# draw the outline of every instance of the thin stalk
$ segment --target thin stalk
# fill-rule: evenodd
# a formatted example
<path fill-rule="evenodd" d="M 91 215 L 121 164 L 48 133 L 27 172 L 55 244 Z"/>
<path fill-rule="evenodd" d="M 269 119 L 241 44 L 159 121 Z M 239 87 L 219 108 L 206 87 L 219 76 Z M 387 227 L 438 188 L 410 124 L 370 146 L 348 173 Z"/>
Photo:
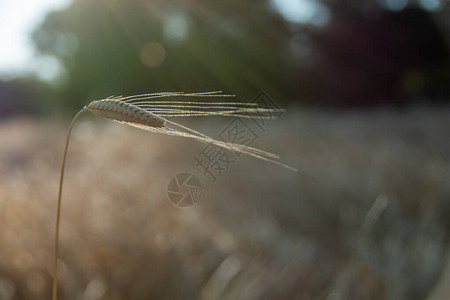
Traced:
<path fill-rule="evenodd" d="M 59 242 L 59 227 L 60 219 L 61 203 L 62 193 L 63 179 L 66 159 L 69 142 L 72 129 L 75 123 L 82 113 L 86 111 L 86 108 L 84 108 L 78 112 L 73 119 L 70 125 L 67 136 L 63 157 L 61 171 L 60 176 L 58 197 L 57 206 L 56 220 L 55 231 L 54 250 L 53 265 L 53 290 L 52 299 L 57 300 L 57 265 L 59 245 L 58 240 Z"/>

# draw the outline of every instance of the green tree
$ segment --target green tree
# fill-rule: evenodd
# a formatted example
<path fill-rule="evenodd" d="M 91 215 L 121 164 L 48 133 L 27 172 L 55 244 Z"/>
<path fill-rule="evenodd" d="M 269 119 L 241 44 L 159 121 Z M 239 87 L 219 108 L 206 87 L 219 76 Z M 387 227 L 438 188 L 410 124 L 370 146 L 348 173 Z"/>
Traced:
<path fill-rule="evenodd" d="M 112 95 L 143 93 L 158 91 L 197 91 L 220 90 L 236 94 L 247 101 L 260 90 L 265 90 L 278 99 L 289 92 L 292 82 L 288 80 L 292 71 L 284 58 L 283 46 L 290 35 L 287 25 L 265 2 L 255 1 L 164 1 L 76 0 L 65 10 L 51 13 L 32 36 L 40 53 L 56 57 L 66 69 L 66 84 L 54 95 L 59 104 L 74 109 L 91 100 Z"/>

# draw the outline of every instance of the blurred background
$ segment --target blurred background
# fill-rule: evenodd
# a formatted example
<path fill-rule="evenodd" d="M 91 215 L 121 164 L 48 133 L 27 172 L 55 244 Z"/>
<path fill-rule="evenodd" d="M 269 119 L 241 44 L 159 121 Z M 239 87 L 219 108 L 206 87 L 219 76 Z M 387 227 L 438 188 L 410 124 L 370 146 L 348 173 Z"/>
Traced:
<path fill-rule="evenodd" d="M 247 123 L 256 137 L 251 145 L 281 155 L 282 161 L 299 169 L 296 173 L 282 167 L 230 153 L 234 163 L 214 180 L 195 162 L 205 146 L 197 142 L 140 131 L 89 115 L 83 116 L 74 128 L 66 169 L 60 238 L 59 299 L 389 299 L 450 299 L 450 55 L 450 2 L 442 0 L 265 0 L 261 1 L 139 0 L 0 0 L 0 224 L 0 299 L 50 299 L 54 225 L 60 164 L 68 125 L 74 114 L 91 101 L 111 96 L 168 91 L 198 92 L 220 90 L 237 96 L 232 101 L 252 101 L 262 91 L 275 104 L 286 109 L 279 119 L 261 125 Z M 170 179 L 183 171 L 198 176 L 204 189 L 199 203 L 189 208 L 177 208 L 168 201 L 167 190 Z M 217 118 L 175 120 L 215 137 L 233 121 Z"/>

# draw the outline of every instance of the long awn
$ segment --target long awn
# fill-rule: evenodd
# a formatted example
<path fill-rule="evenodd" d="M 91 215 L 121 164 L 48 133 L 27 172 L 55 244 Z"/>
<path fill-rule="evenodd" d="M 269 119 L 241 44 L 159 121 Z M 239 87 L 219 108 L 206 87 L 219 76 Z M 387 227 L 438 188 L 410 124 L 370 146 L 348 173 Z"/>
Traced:
<path fill-rule="evenodd" d="M 69 127 L 64 150 L 60 176 L 56 218 L 53 265 L 53 300 L 57 300 L 57 268 L 59 232 L 62 191 L 65 164 L 71 132 L 75 123 L 84 112 L 90 111 L 97 115 L 110 119 L 114 121 L 156 133 L 196 139 L 198 141 L 249 155 L 267 161 L 274 163 L 295 171 L 295 169 L 279 161 L 279 156 L 265 151 L 243 145 L 219 141 L 199 132 L 169 120 L 166 118 L 185 117 L 218 116 L 248 118 L 273 118 L 273 114 L 279 110 L 263 108 L 254 103 L 190 101 L 162 100 L 156 99 L 171 97 L 233 97 L 233 95 L 225 95 L 218 91 L 213 92 L 193 93 L 176 92 L 147 94 L 123 97 L 111 97 L 101 100 L 92 101 L 75 115 Z"/>

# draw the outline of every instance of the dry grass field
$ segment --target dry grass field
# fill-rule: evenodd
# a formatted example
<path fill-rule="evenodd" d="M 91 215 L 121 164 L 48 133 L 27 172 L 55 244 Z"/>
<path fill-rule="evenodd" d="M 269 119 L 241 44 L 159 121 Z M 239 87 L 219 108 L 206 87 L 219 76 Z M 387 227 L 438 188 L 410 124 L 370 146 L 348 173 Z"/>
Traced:
<path fill-rule="evenodd" d="M 406 111 L 384 110 L 365 112 L 331 112 L 291 109 L 279 119 L 266 124 L 265 131 L 254 129 L 258 137 L 252 145 L 281 155 L 283 162 L 298 168 L 298 173 L 249 157 L 229 154 L 233 161 L 214 182 L 195 162 L 205 145 L 192 140 L 158 135 L 118 124 L 90 115 L 83 116 L 75 127 L 69 151 L 64 185 L 60 239 L 59 294 L 61 299 L 296 299 L 300 300 L 337 299 L 448 299 L 450 295 L 445 289 L 450 283 L 443 274 L 449 251 L 450 213 L 450 108 L 417 108 Z M 16 118 L 0 121 L 0 299 L 50 299 L 54 225 L 59 171 L 68 122 Z M 180 172 L 191 172 L 200 179 L 203 189 L 201 199 L 191 208 L 177 208 L 168 201 L 167 190 L 170 179 Z M 228 121 L 212 118 L 189 125 L 212 136 L 227 128 Z"/>

